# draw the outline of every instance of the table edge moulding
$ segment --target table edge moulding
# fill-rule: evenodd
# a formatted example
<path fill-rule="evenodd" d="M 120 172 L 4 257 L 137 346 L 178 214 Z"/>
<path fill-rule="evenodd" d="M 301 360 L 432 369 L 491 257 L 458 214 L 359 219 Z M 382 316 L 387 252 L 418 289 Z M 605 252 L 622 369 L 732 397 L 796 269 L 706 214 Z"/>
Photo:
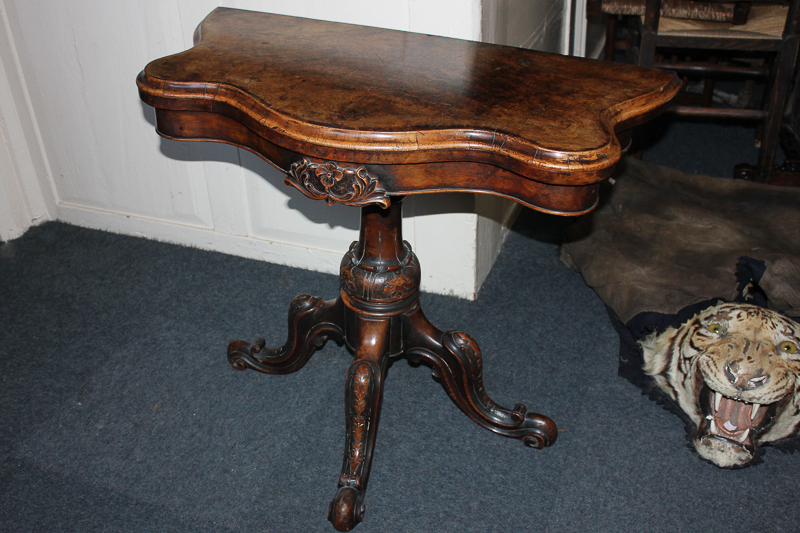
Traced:
<path fill-rule="evenodd" d="M 472 420 L 495 433 L 515 438 L 534 448 L 545 448 L 557 439 L 556 425 L 549 417 L 529 412 L 521 403 L 508 410 L 492 401 L 485 392 L 482 375 L 483 358 L 477 343 L 465 332 L 439 330 L 423 316 L 419 299 L 420 265 L 409 244 L 402 239 L 402 200 L 405 195 L 455 191 L 483 193 L 507 197 L 533 209 L 572 216 L 590 211 L 597 204 L 600 182 L 609 176 L 622 154 L 625 131 L 659 113 L 677 92 L 681 82 L 674 73 L 455 39 L 218 7 L 198 27 L 193 48 L 149 63 L 136 79 L 141 99 L 156 109 L 157 132 L 168 139 L 224 142 L 250 150 L 286 174 L 285 183 L 312 198 L 362 208 L 359 237 L 340 262 L 340 294 L 332 301 L 309 295 L 296 296 L 289 308 L 289 338 L 283 348 L 267 348 L 265 340 L 230 342 L 227 359 L 235 369 L 280 374 L 298 371 L 329 338 L 345 344 L 355 357 L 345 376 L 345 452 L 337 490 L 329 509 L 329 518 L 338 531 L 348 531 L 361 521 L 387 369 L 398 358 L 428 365 L 451 399 Z"/>

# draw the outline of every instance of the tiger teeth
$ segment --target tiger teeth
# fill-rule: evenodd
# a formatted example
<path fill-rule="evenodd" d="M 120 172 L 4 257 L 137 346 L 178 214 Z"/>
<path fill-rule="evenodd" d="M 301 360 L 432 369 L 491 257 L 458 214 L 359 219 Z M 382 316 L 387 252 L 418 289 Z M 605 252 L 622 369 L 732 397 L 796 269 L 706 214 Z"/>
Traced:
<path fill-rule="evenodd" d="M 745 442 L 749 434 L 750 429 L 748 428 L 738 437 L 738 441 L 741 442 Z"/>
<path fill-rule="evenodd" d="M 755 418 L 760 407 L 760 404 L 755 404 L 754 402 L 751 407 L 750 419 L 752 420 Z"/>
<path fill-rule="evenodd" d="M 714 410 L 718 412 L 719 408 L 722 397 L 721 393 L 717 392 L 715 392 L 714 406 Z"/>
<path fill-rule="evenodd" d="M 710 432 L 713 434 L 718 434 L 716 423 L 713 419 L 710 424 Z"/>

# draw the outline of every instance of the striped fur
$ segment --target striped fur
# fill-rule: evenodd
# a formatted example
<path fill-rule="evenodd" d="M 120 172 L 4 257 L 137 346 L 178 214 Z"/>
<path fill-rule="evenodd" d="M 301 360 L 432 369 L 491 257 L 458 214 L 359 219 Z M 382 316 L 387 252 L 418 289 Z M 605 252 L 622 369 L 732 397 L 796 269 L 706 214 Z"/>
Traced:
<path fill-rule="evenodd" d="M 797 435 L 800 424 L 800 324 L 768 309 L 746 304 L 722 303 L 704 310 L 678 328 L 669 328 L 663 332 L 656 332 L 639 343 L 643 350 L 645 373 L 653 377 L 658 385 L 691 419 L 697 427 L 693 442 L 700 456 L 722 467 L 744 466 L 754 458 L 759 445 Z"/>

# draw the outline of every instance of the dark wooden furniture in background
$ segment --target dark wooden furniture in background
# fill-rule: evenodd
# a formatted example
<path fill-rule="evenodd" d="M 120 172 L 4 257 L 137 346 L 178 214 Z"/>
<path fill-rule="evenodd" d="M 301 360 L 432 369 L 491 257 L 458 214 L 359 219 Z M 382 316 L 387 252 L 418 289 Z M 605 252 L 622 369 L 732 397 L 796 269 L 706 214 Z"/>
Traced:
<path fill-rule="evenodd" d="M 297 371 L 330 337 L 345 343 L 356 355 L 346 374 L 346 436 L 343 467 L 328 517 L 339 531 L 351 530 L 361 519 L 388 365 L 399 357 L 429 365 L 455 404 L 475 422 L 501 435 L 517 438 L 535 449 L 551 445 L 557 437 L 556 425 L 547 417 L 528 412 L 522 403 L 509 410 L 494 403 L 483 389 L 481 351 L 466 333 L 439 330 L 424 317 L 419 302 L 420 265 L 401 233 L 401 210 L 403 195 L 464 190 L 499 195 L 544 212 L 573 215 L 587 212 L 596 205 L 600 181 L 609 175 L 622 152 L 617 133 L 638 124 L 667 104 L 680 87 L 674 73 L 572 58 L 507 47 L 373 28 L 220 8 L 211 13 L 198 28 L 193 49 L 149 63 L 137 80 L 142 100 L 156 108 L 157 132 L 169 139 L 223 141 L 251 150 L 287 174 L 286 183 L 315 199 L 362 207 L 360 234 L 341 262 L 339 298 L 327 301 L 309 295 L 296 296 L 289 309 L 289 339 L 282 349 L 267 348 L 264 340 L 232 342 L 227 353 L 232 367 L 278 374 Z"/>
<path fill-rule="evenodd" d="M 706 80 L 701 105 L 671 105 L 668 111 L 686 116 L 755 121 L 758 125 L 759 158 L 756 165 L 737 165 L 735 176 L 767 183 L 783 183 L 782 178 L 773 179 L 776 152 L 780 142 L 781 122 L 792 82 L 800 44 L 800 0 L 751 0 L 736 2 L 728 0 L 590 0 L 588 11 L 608 14 L 606 59 L 614 60 L 616 33 L 615 21 L 618 15 L 631 15 L 626 33 L 629 37 L 624 44 L 628 62 L 644 66 L 675 70 L 687 79 L 699 76 Z M 748 79 L 765 85 L 760 104 L 755 106 L 735 101 L 731 107 L 710 105 L 714 79 Z M 746 99 L 756 101 L 751 90 Z"/>

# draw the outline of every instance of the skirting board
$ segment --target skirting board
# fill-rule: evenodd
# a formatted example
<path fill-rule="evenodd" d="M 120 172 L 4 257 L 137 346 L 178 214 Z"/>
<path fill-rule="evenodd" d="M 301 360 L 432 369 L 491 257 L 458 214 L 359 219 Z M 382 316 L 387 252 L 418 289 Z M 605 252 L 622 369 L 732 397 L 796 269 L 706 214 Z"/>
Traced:
<path fill-rule="evenodd" d="M 66 223 L 88 228 L 95 229 L 212 251 L 330 274 L 338 275 L 340 262 L 346 250 L 333 251 L 309 248 L 286 243 L 223 233 L 208 228 L 175 223 L 171 221 L 161 220 L 89 208 L 60 202 L 58 206 L 59 215 L 58 220 Z M 438 286 L 423 279 L 421 291 L 449 295 L 471 300 L 475 298 L 474 280 L 468 287 Z"/>

